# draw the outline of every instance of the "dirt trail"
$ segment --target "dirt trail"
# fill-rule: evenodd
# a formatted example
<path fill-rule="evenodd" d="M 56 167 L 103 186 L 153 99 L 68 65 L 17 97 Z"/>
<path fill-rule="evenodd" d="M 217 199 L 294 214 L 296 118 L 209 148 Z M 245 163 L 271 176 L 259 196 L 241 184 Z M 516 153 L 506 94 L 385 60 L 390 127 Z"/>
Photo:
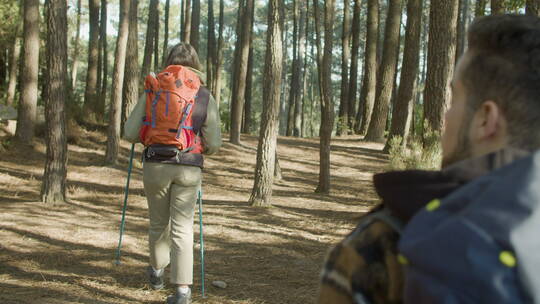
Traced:
<path fill-rule="evenodd" d="M 376 202 L 370 182 L 372 174 L 385 169 L 386 157 L 379 152 L 382 146 L 360 142 L 358 137 L 334 139 L 332 150 L 332 192 L 325 196 L 314 193 L 318 177 L 318 139 L 280 138 L 278 152 L 284 178 L 274 186 L 274 207 L 265 209 L 248 207 L 247 202 L 252 186 L 256 152 L 256 137 L 244 137 L 244 145 L 238 148 L 226 142 L 219 155 L 207 158 L 204 179 L 204 212 L 207 291 L 208 299 L 200 299 L 199 255 L 195 254 L 194 303 L 312 303 L 315 298 L 321 264 L 329 247 L 352 229 L 356 218 Z M 0 303 L 162 303 L 171 290 L 151 291 L 146 283 L 144 271 L 147 264 L 147 210 L 142 186 L 140 161 L 134 168 L 128 206 L 122 261 L 120 266 L 113 265 L 125 182 L 129 145 L 123 142 L 121 164 L 113 168 L 100 166 L 104 159 L 105 136 L 96 132 L 87 132 L 79 145 L 70 145 L 68 183 L 69 204 L 51 207 L 38 203 L 45 149 L 42 143 L 37 143 L 33 150 L 13 148 L 4 153 L 0 161 L 0 280 Z M 209 285 L 212 280 L 222 280 L 228 283 L 227 289 L 218 289 Z"/>

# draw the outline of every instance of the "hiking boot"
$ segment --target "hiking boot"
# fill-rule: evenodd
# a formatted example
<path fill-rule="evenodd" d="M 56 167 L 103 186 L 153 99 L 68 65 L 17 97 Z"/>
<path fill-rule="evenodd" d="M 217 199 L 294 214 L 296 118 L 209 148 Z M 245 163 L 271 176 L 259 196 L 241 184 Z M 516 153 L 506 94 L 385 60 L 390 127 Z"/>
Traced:
<path fill-rule="evenodd" d="M 182 293 L 177 290 L 175 294 L 168 297 L 166 303 L 169 304 L 191 304 L 191 288 L 190 290 L 189 288 L 187 293 Z"/>
<path fill-rule="evenodd" d="M 152 266 L 148 266 L 147 269 L 147 273 L 149 281 L 149 283 L 152 289 L 157 290 L 164 288 L 165 284 L 163 278 L 164 271 L 163 269 L 161 270 L 155 271 Z"/>

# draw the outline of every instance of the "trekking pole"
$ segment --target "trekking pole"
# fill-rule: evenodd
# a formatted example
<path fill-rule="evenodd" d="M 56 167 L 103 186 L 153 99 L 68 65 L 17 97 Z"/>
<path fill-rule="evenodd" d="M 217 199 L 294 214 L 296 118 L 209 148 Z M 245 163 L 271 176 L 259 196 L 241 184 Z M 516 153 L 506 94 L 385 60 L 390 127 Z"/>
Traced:
<path fill-rule="evenodd" d="M 120 265 L 121 246 L 122 242 L 123 233 L 125 225 L 125 218 L 129 188 L 130 180 L 132 169 L 134 153 L 134 150 L 135 144 L 132 144 L 131 148 L 129 164 L 128 170 L 127 181 L 125 191 L 124 202 L 123 206 L 121 222 L 120 229 L 120 233 L 118 247 L 116 253 L 116 259 L 115 263 L 116 265 Z"/>
<path fill-rule="evenodd" d="M 202 281 L 201 289 L 202 297 L 205 298 L 205 282 L 204 261 L 204 246 L 203 231 L 203 227 L 202 206 L 202 191 L 200 188 L 198 192 L 199 214 L 200 238 L 200 247 L 201 269 L 201 283 Z"/>

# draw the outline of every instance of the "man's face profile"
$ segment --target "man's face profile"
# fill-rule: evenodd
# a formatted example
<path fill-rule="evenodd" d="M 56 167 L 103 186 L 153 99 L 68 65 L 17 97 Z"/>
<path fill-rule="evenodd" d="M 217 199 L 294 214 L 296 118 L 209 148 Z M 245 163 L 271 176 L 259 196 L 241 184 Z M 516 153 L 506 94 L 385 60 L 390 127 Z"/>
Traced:
<path fill-rule="evenodd" d="M 466 90 L 463 84 L 461 75 L 468 61 L 469 55 L 467 51 L 459 60 L 455 70 L 454 76 L 451 83 L 451 91 L 452 93 L 451 104 L 445 115 L 445 125 L 442 137 L 442 141 L 443 159 L 442 164 L 443 168 L 470 157 L 471 155 L 471 143 L 469 139 L 469 128 L 470 124 L 467 120 L 471 118 L 467 108 L 467 97 Z"/>

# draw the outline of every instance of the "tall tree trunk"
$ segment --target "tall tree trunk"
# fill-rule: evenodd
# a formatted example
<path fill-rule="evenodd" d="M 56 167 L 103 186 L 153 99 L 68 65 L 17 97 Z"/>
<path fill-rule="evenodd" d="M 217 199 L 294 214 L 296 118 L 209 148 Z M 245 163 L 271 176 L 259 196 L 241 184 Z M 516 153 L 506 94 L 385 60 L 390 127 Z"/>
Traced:
<path fill-rule="evenodd" d="M 81 12 L 81 0 L 77 0 L 77 9 L 76 30 L 76 34 L 74 44 L 73 61 L 71 79 L 72 83 L 71 85 L 72 89 L 76 89 L 77 75 L 79 63 L 80 45 L 80 34 Z"/>
<path fill-rule="evenodd" d="M 237 77 L 234 77 L 235 81 L 233 84 L 233 91 L 231 107 L 231 119 L 230 142 L 237 145 L 241 143 L 240 138 L 243 109 L 245 100 L 245 91 L 246 83 L 247 67 L 249 52 L 249 42 L 252 36 L 252 29 L 251 25 L 253 16 L 252 15 L 254 0 L 246 0 L 246 5 L 244 11 L 245 12 L 244 17 L 239 20 L 242 24 L 246 24 L 249 26 L 242 26 L 241 28 L 240 43 L 240 47 L 238 51 L 238 61 L 234 63 L 237 66 L 236 71 Z"/>
<path fill-rule="evenodd" d="M 450 101 L 450 92 L 447 88 L 453 73 L 455 60 L 456 36 L 456 28 L 458 12 L 458 0 L 452 0 L 450 1 L 435 1 L 431 3 L 429 25 L 428 60 L 426 84 L 424 95 L 424 114 L 429 126 L 432 131 L 439 132 L 443 129 L 443 123 L 444 113 Z"/>
<path fill-rule="evenodd" d="M 274 175 L 274 181 L 278 181 L 282 180 L 282 172 L 277 151 L 277 147 L 276 149 L 275 158 Z M 279 122 L 279 119 L 278 120 Z"/>
<path fill-rule="evenodd" d="M 242 133 L 249 134 L 251 130 L 252 120 L 252 95 L 253 73 L 253 46 L 250 46 L 249 52 L 248 63 L 248 68 L 246 80 L 245 106 L 244 109 L 244 120 Z"/>
<path fill-rule="evenodd" d="M 100 54 L 102 55 L 101 61 L 101 67 L 102 73 L 101 82 L 100 82 L 98 77 L 98 85 L 102 84 L 101 85 L 101 91 L 99 95 L 99 107 L 97 112 L 99 117 L 103 120 L 105 119 L 106 105 L 107 90 L 108 76 L 108 65 L 107 32 L 107 0 L 101 0 L 101 9 L 100 32 L 100 45 L 101 50 Z M 99 72 L 97 76 L 101 75 Z"/>
<path fill-rule="evenodd" d="M 149 73 L 151 68 L 152 60 L 152 56 L 154 49 L 155 33 L 156 26 L 155 24 L 156 20 L 156 16 L 158 12 L 158 8 L 159 0 L 150 0 L 149 8 L 149 12 L 147 22 L 147 27 L 144 52 L 143 59 L 143 63 L 141 73 L 141 79 L 144 79 Z"/>
<path fill-rule="evenodd" d="M 109 120 L 108 137 L 105 164 L 112 165 L 116 164 L 118 158 L 120 139 L 120 134 L 122 99 L 122 86 L 124 79 L 124 74 L 126 58 L 126 53 L 129 31 L 129 20 L 130 0 L 120 0 L 119 24 L 118 36 L 116 46 L 115 59 L 111 95 L 111 99 L 109 113 Z"/>
<path fill-rule="evenodd" d="M 536 16 L 540 16 L 540 0 L 526 0 L 526 13 L 532 15 Z"/>
<path fill-rule="evenodd" d="M 268 19 L 268 30 L 266 44 L 266 54 L 263 93 L 264 97 L 264 103 L 260 130 L 254 186 L 249 201 L 250 205 L 255 206 L 271 206 L 272 188 L 275 168 L 278 125 L 279 108 L 282 66 L 282 49 L 280 17 L 282 0 L 269 0 Z"/>
<path fill-rule="evenodd" d="M 184 14 L 185 10 L 186 1 L 182 0 L 180 0 L 180 4 L 179 23 L 179 38 L 182 43 L 184 40 L 183 36 L 184 30 L 184 26 L 185 18 Z"/>
<path fill-rule="evenodd" d="M 139 94 L 138 49 L 138 20 L 137 16 L 138 10 L 138 0 L 131 0 L 129 12 L 129 29 L 126 56 L 125 71 L 123 85 L 122 112 L 122 130 L 124 125 L 124 124 L 136 103 L 137 103 Z"/>
<path fill-rule="evenodd" d="M 248 65 L 247 69 L 246 82 L 245 103 L 244 110 L 243 133 L 249 134 L 251 129 L 252 123 L 252 104 L 253 106 L 252 98 L 252 94 L 253 74 L 254 64 L 253 62 L 254 58 L 253 39 L 249 39 L 249 46 Z M 251 20 L 251 29 L 254 25 L 255 4 L 252 7 L 251 17 L 253 16 Z"/>
<path fill-rule="evenodd" d="M 21 143 L 30 144 L 34 135 L 35 124 L 37 108 L 38 86 L 39 60 L 39 0 L 24 0 L 24 49 L 23 62 L 21 76 L 21 90 L 20 99 L 18 107 L 18 117 L 16 131 L 16 137 Z"/>
<path fill-rule="evenodd" d="M 457 38 L 456 57 L 455 55 L 456 62 L 460 58 L 464 51 L 465 47 L 465 38 L 468 25 L 469 15 L 469 0 L 459 0 L 459 8 L 458 12 L 459 12 L 457 32 Z"/>
<path fill-rule="evenodd" d="M 486 5 L 488 0 L 476 0 L 475 13 L 475 17 L 485 16 Z"/>
<path fill-rule="evenodd" d="M 86 80 L 85 96 L 83 108 L 85 119 L 94 120 L 97 108 L 98 108 L 99 96 L 98 71 L 99 47 L 99 27 L 100 5 L 100 0 L 89 0 L 89 31 L 88 54 L 88 64 Z"/>
<path fill-rule="evenodd" d="M 160 22 L 161 24 L 160 17 L 160 8 L 158 3 L 158 5 L 155 17 L 156 18 L 155 27 L 154 44 L 154 48 L 153 53 L 154 51 L 153 59 L 154 57 L 154 70 L 157 74 L 161 69 L 160 65 L 159 64 L 159 58 L 161 57 L 159 52 L 159 48 L 160 28 Z"/>
<path fill-rule="evenodd" d="M 21 48 L 21 39 L 18 33 L 14 40 L 14 41 L 11 47 L 9 58 L 9 79 L 8 86 L 6 103 L 8 106 L 12 106 L 14 101 L 17 82 L 18 78 L 18 74 L 19 60 Z"/>
<path fill-rule="evenodd" d="M 354 125 L 356 118 L 356 102 L 358 79 L 358 61 L 360 45 L 360 33 L 361 35 L 360 26 L 361 0 L 354 0 L 353 16 L 352 25 L 352 30 L 351 34 L 352 38 L 352 53 L 351 58 L 350 73 L 349 86 L 347 94 L 348 101 L 347 102 L 348 108 L 344 110 L 348 111 L 348 121 L 346 121 L 348 129 L 351 133 L 354 129 Z"/>
<path fill-rule="evenodd" d="M 199 38 L 200 16 L 200 0 L 192 0 L 193 2 L 192 16 L 191 29 L 190 44 L 194 47 L 197 52 L 199 51 Z"/>
<path fill-rule="evenodd" d="M 6 87 L 7 82 L 8 66 L 8 48 L 7 46 L 3 46 L 0 50 L 0 88 L 2 91 L 0 94 L 0 98 L 4 98 L 3 97 Z"/>
<path fill-rule="evenodd" d="M 293 0 L 293 6 L 294 4 L 293 13 L 293 57 L 291 71 L 291 82 L 289 96 L 289 103 L 287 118 L 287 123 L 286 136 L 292 136 L 293 132 L 294 124 L 294 109 L 296 104 L 295 99 L 297 98 L 297 94 L 299 83 L 299 76 L 297 66 L 299 66 L 298 57 L 298 34 L 299 14 L 298 3 L 300 1 Z"/>
<path fill-rule="evenodd" d="M 383 52 L 381 66 L 381 72 L 378 76 L 377 90 L 374 110 L 365 139 L 369 141 L 384 142 L 384 134 L 387 121 L 391 98 L 393 89 L 396 70 L 396 62 L 398 54 L 398 50 L 400 34 L 400 24 L 402 8 L 402 0 L 389 1 L 389 5 L 385 30 L 385 34 Z"/>
<path fill-rule="evenodd" d="M 333 44 L 333 36 L 334 10 L 335 3 L 334 0 L 326 0 L 324 11 L 324 51 L 322 57 L 322 63 L 319 67 L 319 75 L 322 76 L 320 81 L 321 85 L 321 115 L 320 138 L 320 157 L 319 180 L 318 185 L 315 191 L 319 193 L 329 193 L 330 189 L 330 162 L 331 138 L 334 122 L 334 107 L 332 90 L 331 67 Z M 315 9 L 318 5 L 318 0 L 314 0 Z M 317 50 L 321 50 L 319 41 Z"/>
<path fill-rule="evenodd" d="M 191 40 L 191 16 L 192 18 L 191 11 L 191 0 L 184 0 L 185 4 L 184 11 L 184 17 L 183 32 L 182 36 L 183 38 L 183 42 L 190 42 Z"/>
<path fill-rule="evenodd" d="M 342 51 L 341 74 L 340 106 L 339 107 L 339 122 L 337 128 L 337 135 L 348 134 L 348 123 L 349 119 L 348 114 L 349 105 L 348 104 L 349 100 L 348 96 L 349 84 L 349 62 L 351 55 L 350 42 L 351 38 L 351 34 L 350 5 L 350 0 L 344 0 L 343 18 L 342 37 Z"/>
<path fill-rule="evenodd" d="M 218 105 L 220 104 L 221 96 L 221 81 L 222 77 L 221 68 L 223 60 L 223 47 L 224 43 L 223 39 L 224 19 L 224 0 L 220 0 L 219 24 L 218 44 L 217 47 L 217 63 L 216 61 L 214 76 L 215 74 L 215 90 L 212 92 Z"/>
<path fill-rule="evenodd" d="M 281 5 L 281 13 L 283 17 L 281 21 L 283 30 L 282 33 L 283 46 L 282 49 L 283 52 L 282 57 L 283 62 L 282 65 L 283 66 L 282 73 L 282 83 L 287 83 L 287 66 L 288 34 L 288 23 L 284 21 L 288 18 L 285 9 L 285 5 Z M 287 123 L 288 118 L 287 111 L 287 94 L 288 86 L 283 85 L 281 90 L 280 105 L 280 115 L 279 134 L 286 135 Z"/>
<path fill-rule="evenodd" d="M 68 87 L 67 50 L 67 34 L 68 30 L 67 21 L 67 1 L 63 0 L 47 0 L 47 74 L 48 85 L 47 92 L 48 99 L 46 102 L 46 121 L 47 125 L 46 132 L 47 154 L 41 192 L 41 199 L 44 203 L 51 204 L 63 203 L 67 200 L 65 195 L 67 168 L 66 114 L 65 115 L 66 92 Z"/>
<path fill-rule="evenodd" d="M 163 52 L 162 61 L 161 65 L 163 66 L 164 65 L 167 58 L 169 47 L 168 48 L 169 40 L 169 25 L 170 5 L 170 0 L 166 0 L 164 16 L 165 20 L 164 21 L 164 33 Z"/>
<path fill-rule="evenodd" d="M 491 13 L 492 15 L 499 14 L 504 14 L 505 11 L 504 6 L 504 0 L 491 0 Z"/>
<path fill-rule="evenodd" d="M 377 48 L 379 33 L 379 0 L 368 0 L 367 25 L 367 29 L 365 49 L 364 77 L 363 79 L 360 100 L 359 111 L 362 115 L 361 124 L 359 122 L 356 129 L 361 135 L 366 134 L 371 119 L 376 92 L 377 68 Z"/>
<path fill-rule="evenodd" d="M 309 56 L 307 56 L 308 42 L 309 24 L 310 24 L 308 16 L 309 14 L 309 5 L 310 1 L 306 1 L 305 16 L 305 32 L 303 33 L 305 41 L 305 51 L 302 55 L 304 58 L 302 77 L 303 88 L 302 92 L 301 101 L 302 106 L 301 117 L 301 132 L 300 136 L 305 137 L 307 133 L 306 124 L 306 111 L 307 113 L 306 106 L 307 108 L 306 102 L 308 99 L 308 80 L 310 76 L 308 70 L 308 60 Z"/>
<path fill-rule="evenodd" d="M 215 78 L 214 74 L 216 69 L 214 68 L 217 64 L 217 52 L 216 45 L 215 24 L 214 17 L 213 0 L 208 0 L 208 20 L 207 43 L 207 64 L 206 75 L 207 85 L 211 92 L 214 93 L 216 88 L 215 87 Z"/>
<path fill-rule="evenodd" d="M 300 1 L 299 8 L 300 12 L 300 16 L 298 30 L 299 30 L 298 37 L 298 50 L 297 61 L 298 63 L 296 69 L 297 69 L 296 73 L 298 78 L 298 86 L 295 93 L 294 122 L 293 136 L 298 137 L 302 135 L 302 112 L 303 96 L 304 92 L 303 87 L 303 81 L 305 73 L 305 69 L 303 69 L 304 61 L 304 56 L 306 48 L 306 40 L 305 23 L 307 11 L 306 10 L 306 3 L 308 2 Z"/>
<path fill-rule="evenodd" d="M 387 151 L 391 139 L 396 136 L 400 136 L 403 140 L 402 144 L 405 145 L 409 134 L 411 121 L 412 111 L 414 103 L 414 90 L 419 67 L 420 42 L 421 26 L 423 6 L 423 0 L 408 0 L 407 9 L 407 20 L 405 42 L 403 60 L 400 78 L 400 84 L 395 106 L 393 107 L 391 127 L 387 143 Z"/>

